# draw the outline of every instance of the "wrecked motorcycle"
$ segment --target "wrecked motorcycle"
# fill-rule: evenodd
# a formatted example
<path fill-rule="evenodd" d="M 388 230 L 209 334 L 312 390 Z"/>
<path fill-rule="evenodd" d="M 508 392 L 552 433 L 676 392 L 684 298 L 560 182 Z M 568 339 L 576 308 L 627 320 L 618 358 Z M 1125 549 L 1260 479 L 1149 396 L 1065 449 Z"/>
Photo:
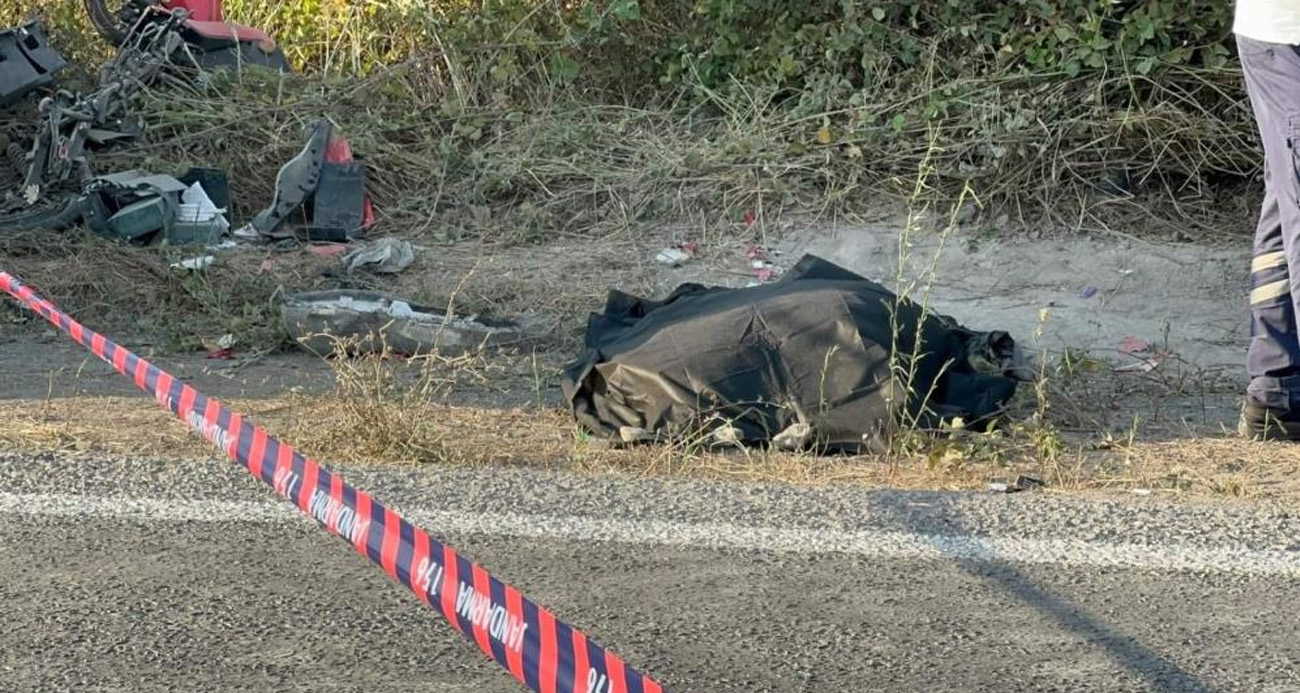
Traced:
<path fill-rule="evenodd" d="M 128 170 L 104 177 L 92 171 L 90 152 L 143 134 L 144 125 L 131 106 L 145 86 L 179 78 L 168 68 L 188 66 L 199 70 L 248 63 L 287 68 L 282 51 L 261 31 L 224 22 L 218 0 L 131 0 L 112 11 L 102 1 L 84 0 L 97 28 L 111 40 L 122 40 L 115 58 L 102 69 L 97 88 L 81 96 L 62 89 L 40 101 L 40 125 L 33 135 L 3 146 L 18 176 L 15 191 L 0 201 L 0 230 L 61 229 L 82 221 L 91 230 L 142 244 L 159 237 L 173 243 L 200 242 L 226 230 L 224 219 L 179 217 L 183 207 L 203 204 L 182 200 L 183 194 L 216 193 L 225 185 Z M 293 235 L 310 240 L 350 241 L 375 224 L 374 210 L 366 190 L 366 167 L 353 157 L 347 140 L 327 118 L 313 124 L 305 148 L 279 170 L 273 203 L 234 234 L 246 238 L 282 238 Z M 201 191 L 188 191 L 196 183 Z"/>
<path fill-rule="evenodd" d="M 105 0 L 82 0 L 93 27 L 109 42 L 119 46 L 130 38 L 133 28 L 139 26 L 139 20 L 152 12 L 182 10 L 186 16 L 177 29 L 181 39 L 199 67 L 210 70 L 221 67 L 232 67 L 248 64 L 289 71 L 290 65 L 283 52 L 271 36 L 258 29 L 226 21 L 221 0 L 127 0 L 114 7 Z"/>
<path fill-rule="evenodd" d="M 10 193 L 0 204 L 0 228 L 14 230 L 33 228 L 64 228 L 78 219 L 77 203 L 82 187 L 93 175 L 86 155 L 91 149 L 138 136 L 144 125 L 128 111 L 131 101 L 166 65 L 182 43 L 175 29 L 184 19 L 184 13 L 174 12 L 162 17 L 142 17 L 113 60 L 104 67 L 98 87 L 82 96 L 61 89 L 41 100 L 38 107 L 39 121 L 36 131 L 23 141 L 9 141 L 5 153 L 18 176 L 16 192 Z"/>
<path fill-rule="evenodd" d="M 103 0 L 83 0 L 93 24 L 102 35 L 120 46 L 115 58 L 102 69 L 98 87 L 83 96 L 62 89 L 43 99 L 38 108 L 40 122 L 35 132 L 19 141 L 0 141 L 18 177 L 17 190 L 0 201 L 0 230 L 67 228 L 87 212 L 84 193 L 93 176 L 87 155 L 92 150 L 141 135 L 144 125 L 129 109 L 132 99 L 170 65 L 186 65 L 203 70 L 251 64 L 285 70 L 289 67 L 280 48 L 262 31 L 225 22 L 218 0 L 129 0 L 113 10 Z M 50 82 L 47 73 L 39 80 L 9 69 L 7 73 L 20 79 L 23 92 Z M 9 43 L 30 53 L 31 38 Z M 41 61 L 29 58 L 26 62 L 41 67 Z M 63 60 L 50 50 L 59 66 Z M 44 34 L 35 34 L 43 46 Z M 29 26 L 19 31 L 34 33 Z M 45 55 L 45 64 L 55 61 Z"/>

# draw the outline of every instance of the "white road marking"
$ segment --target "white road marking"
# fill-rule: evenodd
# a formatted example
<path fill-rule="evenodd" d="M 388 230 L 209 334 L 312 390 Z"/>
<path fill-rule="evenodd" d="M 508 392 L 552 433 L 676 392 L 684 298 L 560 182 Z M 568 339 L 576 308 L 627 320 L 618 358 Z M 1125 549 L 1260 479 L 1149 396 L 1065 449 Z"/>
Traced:
<path fill-rule="evenodd" d="M 412 522 L 438 535 L 462 533 L 523 538 L 601 541 L 640 545 L 706 548 L 804 554 L 841 554 L 884 559 L 950 560 L 1181 571 L 1225 572 L 1249 575 L 1300 577 L 1300 552 L 1250 549 L 1228 546 L 1207 547 L 1172 544 L 1155 545 L 1081 540 L 930 534 L 880 530 L 848 531 L 665 521 L 443 511 L 414 508 L 404 514 Z M 306 519 L 285 502 L 256 501 L 180 500 L 128 497 L 100 497 L 63 494 L 30 494 L 0 493 L 0 513 L 64 517 L 111 518 L 169 522 L 281 522 Z"/>

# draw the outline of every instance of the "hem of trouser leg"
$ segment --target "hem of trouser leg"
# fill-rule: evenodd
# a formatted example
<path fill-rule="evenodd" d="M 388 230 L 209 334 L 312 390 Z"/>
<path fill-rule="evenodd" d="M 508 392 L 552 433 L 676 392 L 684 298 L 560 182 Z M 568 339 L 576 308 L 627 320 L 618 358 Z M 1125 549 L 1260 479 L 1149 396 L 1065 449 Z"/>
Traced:
<path fill-rule="evenodd" d="M 1253 377 L 1247 389 L 1249 399 L 1260 405 L 1277 410 L 1285 411 L 1300 410 L 1300 376 L 1276 377 Z"/>

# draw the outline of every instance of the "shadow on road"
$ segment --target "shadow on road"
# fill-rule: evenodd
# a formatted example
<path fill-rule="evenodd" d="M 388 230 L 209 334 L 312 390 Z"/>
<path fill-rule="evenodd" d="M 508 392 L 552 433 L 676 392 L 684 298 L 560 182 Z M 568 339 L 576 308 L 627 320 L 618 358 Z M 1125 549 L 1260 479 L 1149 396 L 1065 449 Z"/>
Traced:
<path fill-rule="evenodd" d="M 1058 624 L 1064 629 L 1076 633 L 1103 650 L 1116 662 L 1146 681 L 1152 690 L 1173 693 L 1214 693 L 1215 689 L 1158 652 L 1092 616 L 1062 597 L 1037 584 L 1034 579 L 1010 563 L 995 563 L 965 559 L 951 559 L 952 563 L 970 575 L 990 583 Z M 894 520 L 923 537 L 934 535 L 933 520 L 923 523 L 915 509 L 908 506 L 908 494 L 872 494 L 872 508 L 884 518 Z M 950 500 L 944 502 L 938 495 L 926 494 L 928 517 L 941 516 L 951 528 L 950 534 L 962 534 L 966 530 L 959 507 Z"/>

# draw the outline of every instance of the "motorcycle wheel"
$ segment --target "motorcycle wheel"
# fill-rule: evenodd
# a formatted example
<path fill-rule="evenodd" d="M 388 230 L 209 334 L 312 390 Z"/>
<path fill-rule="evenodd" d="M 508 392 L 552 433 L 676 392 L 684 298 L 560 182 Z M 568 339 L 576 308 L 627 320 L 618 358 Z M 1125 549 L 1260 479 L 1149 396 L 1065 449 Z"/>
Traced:
<path fill-rule="evenodd" d="M 129 28 L 123 25 L 122 7 L 110 7 L 108 0 L 81 0 L 90 21 L 95 30 L 107 41 L 116 46 L 121 44 L 125 39 Z M 132 0 L 127 0 L 128 4 Z"/>

